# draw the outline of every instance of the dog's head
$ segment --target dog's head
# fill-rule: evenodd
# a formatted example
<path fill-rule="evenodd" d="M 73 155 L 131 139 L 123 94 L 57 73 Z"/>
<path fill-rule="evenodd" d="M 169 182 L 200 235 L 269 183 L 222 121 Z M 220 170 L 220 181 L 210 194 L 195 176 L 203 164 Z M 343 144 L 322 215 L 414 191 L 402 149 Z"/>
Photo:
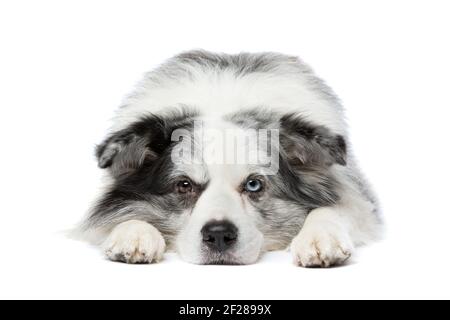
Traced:
<path fill-rule="evenodd" d="M 195 112 L 185 110 L 159 115 L 148 115 L 109 136 L 97 149 L 99 166 L 108 170 L 113 182 L 94 210 L 89 222 L 94 226 L 111 226 L 130 219 L 144 220 L 152 224 L 162 233 L 170 247 L 174 249 L 187 261 L 199 264 L 247 264 L 255 262 L 262 251 L 285 248 L 299 231 L 308 212 L 315 208 L 335 203 L 338 199 L 337 182 L 330 169 L 335 163 L 344 164 L 346 151 L 344 138 L 331 134 L 325 127 L 315 126 L 294 114 L 283 115 L 258 109 L 239 112 L 219 119 L 205 118 Z"/>

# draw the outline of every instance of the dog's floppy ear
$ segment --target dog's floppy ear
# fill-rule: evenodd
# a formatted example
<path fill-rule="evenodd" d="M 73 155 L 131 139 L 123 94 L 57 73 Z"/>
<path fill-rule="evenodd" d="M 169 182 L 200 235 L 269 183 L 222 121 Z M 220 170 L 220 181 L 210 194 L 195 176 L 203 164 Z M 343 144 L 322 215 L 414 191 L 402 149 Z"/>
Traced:
<path fill-rule="evenodd" d="M 116 132 L 107 137 L 104 142 L 97 146 L 96 151 L 96 155 L 98 162 L 99 168 L 108 168 L 115 176 L 133 172 L 140 168 L 144 163 L 156 160 L 170 143 L 169 129 L 166 122 L 163 118 L 151 115 L 143 118 L 136 122 L 131 124 L 125 129 Z"/>
<path fill-rule="evenodd" d="M 154 155 L 148 147 L 148 141 L 146 137 L 138 136 L 132 132 L 124 131 L 120 131 L 110 136 L 101 144 L 96 149 L 96 154 L 98 161 L 99 168 L 110 168 L 114 175 L 118 175 L 136 170 L 147 160 L 151 159 Z"/>
<path fill-rule="evenodd" d="M 174 130 L 184 128 L 189 128 L 193 126 L 194 120 L 198 114 L 195 110 L 183 109 L 179 110 L 177 109 L 162 115 L 156 115 L 152 114 L 144 116 L 124 129 L 116 132 L 107 137 L 96 149 L 96 154 L 100 168 L 107 168 L 116 176 L 126 174 L 137 170 L 146 164 L 150 165 L 153 162 L 157 160 L 172 143 L 172 134 Z"/>
<path fill-rule="evenodd" d="M 344 137 L 340 135 L 334 135 L 326 128 L 322 126 L 317 126 L 310 123 L 295 114 L 289 114 L 284 116 L 280 120 L 280 144 L 290 160 L 294 160 L 298 162 L 302 165 L 315 165 L 320 164 L 331 165 L 335 163 L 342 165 L 346 165 L 347 151 L 346 143 Z"/>

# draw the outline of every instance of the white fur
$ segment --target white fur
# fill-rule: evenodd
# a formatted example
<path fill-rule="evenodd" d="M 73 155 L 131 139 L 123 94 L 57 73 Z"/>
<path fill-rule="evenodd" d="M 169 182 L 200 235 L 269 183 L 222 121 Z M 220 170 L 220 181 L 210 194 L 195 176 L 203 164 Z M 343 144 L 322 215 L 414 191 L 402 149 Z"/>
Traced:
<path fill-rule="evenodd" d="M 151 225 L 142 221 L 132 220 L 117 225 L 112 231 L 101 247 L 109 259 L 114 260 L 119 257 L 128 263 L 148 263 L 161 261 L 165 250 L 165 242 L 159 231 Z"/>
<path fill-rule="evenodd" d="M 346 220 L 339 217 L 340 213 L 332 208 L 321 208 L 311 211 L 303 227 L 299 234 L 293 241 L 291 245 L 291 250 L 294 256 L 294 261 L 299 265 L 305 267 L 311 267 L 315 266 L 328 267 L 332 265 L 343 263 L 350 257 L 353 252 L 354 246 L 344 222 Z"/>
<path fill-rule="evenodd" d="M 331 207 L 318 208 L 310 212 L 298 236 L 293 240 L 290 248 L 293 255 L 295 263 L 304 267 L 317 267 L 315 266 L 328 267 L 343 263 L 350 258 L 354 251 L 355 247 L 372 242 L 379 237 L 381 230 L 380 222 L 374 214 L 374 206 L 370 202 L 366 200 L 348 179 L 345 175 L 345 168 L 336 165 L 335 170 L 335 174 L 340 176 L 340 180 L 343 184 L 341 192 L 341 199 L 338 205 Z"/>
<path fill-rule="evenodd" d="M 307 80 L 300 73 L 292 74 L 277 74 L 255 73 L 236 78 L 232 71 L 217 72 L 209 70 L 193 70 L 191 72 L 193 76 L 185 79 L 165 79 L 164 85 L 154 83 L 147 81 L 143 83 L 143 89 L 126 101 L 127 107 L 119 109 L 114 124 L 113 130 L 121 129 L 148 112 L 163 113 L 167 107 L 182 105 L 192 106 L 198 109 L 202 114 L 218 118 L 222 115 L 241 110 L 243 108 L 268 107 L 272 110 L 279 110 L 283 112 L 297 112 L 307 119 L 316 124 L 326 126 L 336 133 L 345 134 L 346 126 L 339 106 L 334 105 L 322 97 L 319 93 L 309 89 L 306 84 Z"/>

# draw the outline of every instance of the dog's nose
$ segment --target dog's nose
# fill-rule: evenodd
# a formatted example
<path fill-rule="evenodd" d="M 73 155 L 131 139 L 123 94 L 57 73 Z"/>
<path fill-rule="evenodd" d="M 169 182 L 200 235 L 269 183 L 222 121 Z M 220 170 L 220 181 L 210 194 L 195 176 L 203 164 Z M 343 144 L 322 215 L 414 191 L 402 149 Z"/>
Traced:
<path fill-rule="evenodd" d="M 203 239 L 203 243 L 213 250 L 219 252 L 223 252 L 232 247 L 236 243 L 238 235 L 238 230 L 235 225 L 228 221 L 213 221 L 208 223 L 203 227 L 201 231 Z"/>

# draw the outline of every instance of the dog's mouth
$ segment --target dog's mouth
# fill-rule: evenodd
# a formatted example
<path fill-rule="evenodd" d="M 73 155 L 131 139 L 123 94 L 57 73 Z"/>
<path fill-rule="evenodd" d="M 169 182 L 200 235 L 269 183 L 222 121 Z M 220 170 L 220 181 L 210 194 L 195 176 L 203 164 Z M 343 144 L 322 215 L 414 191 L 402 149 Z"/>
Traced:
<path fill-rule="evenodd" d="M 202 263 L 204 265 L 243 265 L 246 264 L 242 262 L 237 259 L 230 254 L 214 254 L 208 253 L 210 254 L 205 254 L 205 256 Z"/>
<path fill-rule="evenodd" d="M 238 261 L 226 259 L 217 259 L 213 260 L 209 260 L 202 264 L 207 265 L 233 265 L 231 266 L 243 265 L 243 263 L 238 262 Z"/>

